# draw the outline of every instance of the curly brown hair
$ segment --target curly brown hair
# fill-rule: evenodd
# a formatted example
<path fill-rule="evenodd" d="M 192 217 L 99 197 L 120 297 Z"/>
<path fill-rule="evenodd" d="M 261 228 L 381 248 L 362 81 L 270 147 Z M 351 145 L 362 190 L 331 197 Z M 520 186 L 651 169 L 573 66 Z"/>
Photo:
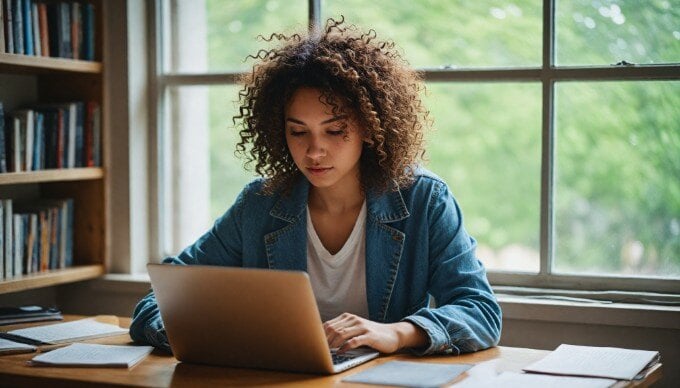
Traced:
<path fill-rule="evenodd" d="M 269 41 L 276 39 L 282 42 L 281 47 L 269 50 L 262 50 L 250 58 L 259 59 L 260 63 L 254 65 L 252 72 L 241 77 L 243 88 L 239 93 L 239 114 L 232 119 L 240 130 L 240 140 L 236 147 L 236 154 L 245 158 L 246 169 L 255 163 L 255 171 L 266 179 L 264 191 L 270 194 L 279 190 L 287 192 L 301 175 L 288 149 L 285 137 L 285 108 L 293 93 L 303 86 L 321 90 L 323 100 L 331 106 L 334 114 L 349 112 L 351 116 L 356 118 L 366 137 L 360 160 L 360 180 L 362 189 L 380 192 L 407 186 L 413 181 L 414 168 L 424 156 L 424 131 L 429 124 L 428 113 L 420 99 L 420 93 L 424 88 L 421 76 L 408 65 L 390 41 L 377 41 L 375 31 L 359 32 L 355 25 L 345 25 L 343 16 L 340 20 L 328 19 L 324 28 L 310 32 L 307 36 L 275 34 L 263 39 Z"/>

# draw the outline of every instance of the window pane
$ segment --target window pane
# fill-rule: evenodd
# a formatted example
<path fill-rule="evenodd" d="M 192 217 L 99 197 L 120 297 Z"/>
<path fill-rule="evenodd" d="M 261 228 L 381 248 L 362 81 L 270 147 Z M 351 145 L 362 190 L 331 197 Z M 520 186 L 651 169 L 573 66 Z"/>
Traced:
<path fill-rule="evenodd" d="M 166 196 L 165 225 L 173 229 L 167 237 L 171 239 L 165 250 L 175 253 L 192 242 L 211 227 L 214 220 L 225 212 L 233 203 L 236 197 L 246 183 L 252 179 L 253 175 L 245 171 L 241 159 L 236 158 L 234 154 L 238 133 L 233 125 L 232 118 L 238 111 L 236 101 L 238 94 L 238 87 L 234 85 L 206 86 L 172 87 L 168 90 L 170 116 L 168 120 L 170 132 L 166 138 L 165 151 L 167 165 L 171 166 L 164 175 L 165 186 L 162 194 Z"/>
<path fill-rule="evenodd" d="M 259 49 L 271 47 L 264 42 L 255 40 L 258 35 L 268 36 L 272 33 L 288 32 L 298 28 L 306 31 L 308 6 L 306 0 L 242 0 L 238 1 L 210 0 L 172 0 L 172 4 L 169 33 L 171 52 L 168 56 L 166 68 L 174 72 L 212 72 L 248 70 L 252 65 L 252 60 L 243 61 L 249 55 L 254 55 Z"/>
<path fill-rule="evenodd" d="M 539 271 L 540 222 L 541 88 L 539 84 L 532 83 L 488 84 L 428 84 L 427 106 L 431 109 L 435 130 L 430 134 L 426 156 L 430 159 L 428 167 L 447 181 L 463 210 L 466 229 L 478 242 L 478 256 L 489 269 L 535 272 Z"/>
<path fill-rule="evenodd" d="M 379 39 L 392 39 L 403 49 L 405 57 L 413 67 L 438 67 L 443 66 L 466 67 L 492 67 L 541 66 L 542 0 L 503 1 L 495 0 L 465 1 L 451 1 L 429 0 L 424 1 L 402 0 L 326 0 L 322 9 L 324 19 L 344 15 L 346 20 L 362 27 L 376 29 Z"/>
<path fill-rule="evenodd" d="M 557 85 L 556 126 L 557 131 L 556 150 L 556 248 L 555 269 L 560 272 L 680 277 L 680 81 L 646 82 L 563 83 Z"/>
<path fill-rule="evenodd" d="M 664 63 L 680 63 L 680 5 L 677 1 L 665 0 L 650 0 L 646 1 L 630 0 L 563 0 L 557 2 L 556 27 L 556 62 L 560 65 L 609 65 L 624 61 L 641 64 Z"/>

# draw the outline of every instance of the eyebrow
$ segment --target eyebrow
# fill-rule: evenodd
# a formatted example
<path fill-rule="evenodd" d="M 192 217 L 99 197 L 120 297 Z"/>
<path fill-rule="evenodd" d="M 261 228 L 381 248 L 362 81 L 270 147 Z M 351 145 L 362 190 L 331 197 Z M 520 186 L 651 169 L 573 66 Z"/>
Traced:
<path fill-rule="evenodd" d="M 338 115 L 340 116 L 335 116 L 331 118 L 320 123 L 322 125 L 328 124 L 339 120 L 346 119 L 348 115 Z M 298 119 L 292 118 L 290 118 L 290 117 L 286 119 L 287 123 L 289 121 L 298 124 L 302 125 L 306 125 L 306 123 Z"/>

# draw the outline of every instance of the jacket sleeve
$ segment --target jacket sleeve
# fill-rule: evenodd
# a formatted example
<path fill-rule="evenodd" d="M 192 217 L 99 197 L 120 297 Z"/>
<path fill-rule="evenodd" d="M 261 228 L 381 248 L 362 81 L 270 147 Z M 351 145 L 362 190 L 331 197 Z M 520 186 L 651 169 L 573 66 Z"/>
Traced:
<path fill-rule="evenodd" d="M 242 248 L 241 221 L 246 193 L 246 188 L 238 197 L 230 209 L 216 221 L 212 228 L 191 245 L 182 251 L 179 255 L 162 260 L 164 264 L 187 265 L 242 266 Z M 150 291 L 135 307 L 130 328 L 130 336 L 136 342 L 152 345 L 170 352 L 170 348 L 161 316 L 154 293 Z"/>
<path fill-rule="evenodd" d="M 475 257 L 476 241 L 468 235 L 463 226 L 461 212 L 455 200 L 444 183 L 438 182 L 430 196 L 427 213 L 429 224 L 429 280 L 428 291 L 435 299 L 438 308 L 422 308 L 404 319 L 423 329 L 428 335 L 430 342 L 426 348 L 415 349 L 414 352 L 421 355 L 437 353 L 456 354 L 475 351 L 491 347 L 497 344 L 500 338 L 502 319 L 502 313 L 487 279 L 484 265 Z"/>

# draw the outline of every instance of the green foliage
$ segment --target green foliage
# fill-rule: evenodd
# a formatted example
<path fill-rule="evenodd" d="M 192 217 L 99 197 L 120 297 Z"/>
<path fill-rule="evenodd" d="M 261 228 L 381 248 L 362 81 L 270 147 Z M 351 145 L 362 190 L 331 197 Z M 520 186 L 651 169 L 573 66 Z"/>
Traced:
<path fill-rule="evenodd" d="M 564 83 L 556 84 L 555 127 L 556 135 L 555 194 L 556 270 L 563 272 L 599 272 L 680 276 L 680 81 Z M 466 226 L 487 254 L 511 261 L 507 267 L 518 268 L 521 257 L 502 255 L 510 246 L 539 254 L 541 143 L 541 85 L 537 83 L 429 84 L 425 102 L 431 110 L 435 129 L 428 137 L 428 167 L 447 180 L 464 211 Z M 393 39 L 411 65 L 422 68 L 452 67 L 539 67 L 542 59 L 542 0 L 491 1 L 387 0 L 325 0 L 322 4 L 324 18 L 344 16 L 349 22 L 376 30 L 380 40 Z M 609 65 L 623 60 L 634 63 L 680 62 L 680 6 L 672 0 L 557 0 L 556 58 L 559 65 Z M 207 1 L 209 66 L 212 71 L 247 70 L 252 63 L 242 59 L 272 44 L 255 40 L 256 35 L 304 29 L 307 15 L 307 0 Z M 237 136 L 230 119 L 236 112 L 237 87 L 210 87 L 212 217 L 220 216 L 251 176 L 233 154 Z M 527 268 L 538 269 L 535 259 Z"/>

